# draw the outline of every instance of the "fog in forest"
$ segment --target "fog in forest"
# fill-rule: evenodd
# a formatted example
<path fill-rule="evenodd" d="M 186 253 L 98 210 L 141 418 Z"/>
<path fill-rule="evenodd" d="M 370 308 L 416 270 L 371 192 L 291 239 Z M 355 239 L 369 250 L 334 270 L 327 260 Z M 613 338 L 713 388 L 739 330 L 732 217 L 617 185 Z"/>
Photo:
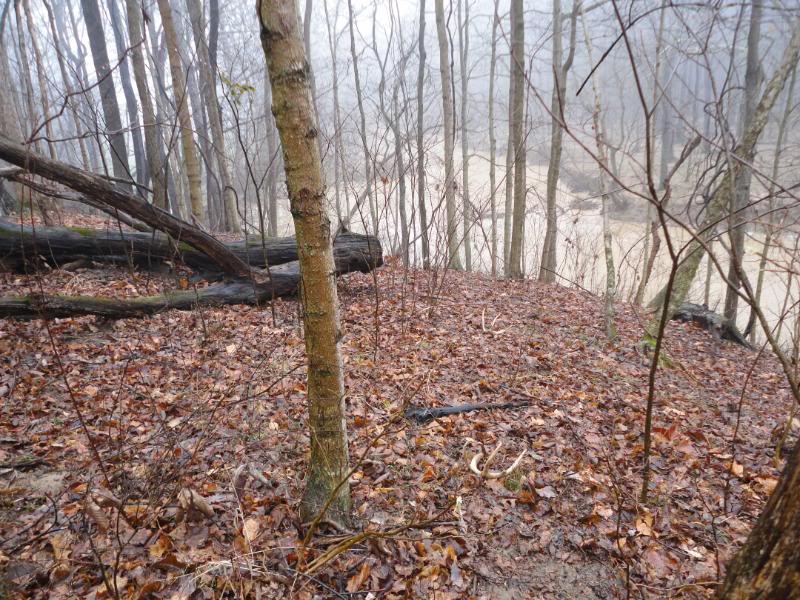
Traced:
<path fill-rule="evenodd" d="M 700 1 L 668 0 L 0 0 L 0 317 L 47 323 L 47 344 L 60 357 L 50 322 L 63 329 L 87 323 L 92 335 L 129 327 L 127 319 L 158 319 L 185 310 L 199 319 L 201 349 L 240 326 L 234 312 L 204 316 L 223 307 L 260 307 L 263 335 L 300 336 L 307 345 L 309 406 L 327 393 L 327 405 L 312 415 L 310 463 L 305 488 L 296 522 L 313 532 L 326 520 L 336 535 L 349 534 L 350 480 L 344 386 L 372 408 L 385 398 L 342 376 L 342 369 L 384 366 L 382 318 L 412 310 L 402 332 L 428 319 L 455 317 L 490 294 L 512 314 L 502 317 L 495 303 L 457 318 L 491 341 L 539 327 L 514 321 L 536 304 L 519 289 L 562 306 L 590 306 L 600 342 L 581 333 L 573 338 L 619 358 L 626 334 L 646 367 L 637 389 L 648 390 L 641 499 L 649 494 L 652 417 L 661 368 L 674 368 L 697 381 L 674 348 L 661 346 L 682 319 L 759 355 L 788 379 L 758 379 L 759 394 L 792 404 L 800 345 L 800 144 L 798 74 L 800 7 L 795 0 Z M 740 458 L 736 444 L 746 389 L 742 390 L 733 434 L 703 451 L 728 461 L 713 469 L 728 473 L 720 502 L 728 514 L 730 494 L 763 494 L 734 506 L 763 507 L 777 473 L 730 484 Z M 370 577 L 367 566 L 336 584 L 312 580 L 329 555 L 298 550 L 292 567 L 316 584 L 356 593 Z M 654 527 L 652 513 L 638 512 L 610 538 L 616 562 L 630 571 L 636 552 L 624 544 Z M 707 568 L 686 580 L 722 583 L 721 565 L 733 552 L 708 545 L 699 553 Z M 469 393 L 483 411 L 484 397 L 516 386 L 519 364 L 500 386 L 481 375 Z M 628 503 L 611 473 L 614 491 L 582 517 L 593 524 Z M 81 485 L 89 521 L 106 531 L 98 511 L 121 506 Z M 215 511 L 187 488 L 173 495 L 183 517 L 194 511 L 210 519 Z M 531 474 L 528 496 L 514 497 L 518 505 L 550 500 L 554 484 Z M 797 425 L 794 407 L 783 425 L 770 422 L 777 470 L 782 445 Z M 206 381 L 236 379 L 237 399 L 273 392 L 268 381 L 239 390 L 245 368 Z M 360 345 L 342 360 L 338 344 L 354 343 L 338 326 L 336 280 L 346 320 Z M 445 545 L 439 565 L 457 583 L 462 549 Z M 155 401 L 165 440 L 191 419 L 173 415 Z M 428 521 L 457 519 L 462 534 L 469 500 L 454 491 L 459 507 Z M 241 548 L 257 539 L 259 526 L 236 515 Z M 276 340 L 274 354 L 289 378 L 299 367 Z M 429 399 L 447 396 L 417 372 L 392 381 L 420 380 Z M 544 373 L 558 353 L 525 358 L 532 372 Z M 684 451 L 669 424 L 656 427 L 660 442 Z M 759 378 L 756 367 L 719 376 L 726 382 Z M 236 476 L 272 485 L 251 463 Z M 718 540 L 716 526 L 739 527 L 717 515 L 703 535 Z M 682 589 L 683 581 L 659 575 L 660 590 Z M 103 597 L 122 597 L 103 570 Z M 246 345 L 229 338 L 223 352 L 236 357 Z M 375 591 L 388 580 L 367 562 Z M 59 366 L 73 403 L 77 381 Z M 503 409 L 531 395 L 515 387 Z M 13 375 L 0 389 L 11 397 L 21 376 Z M 512 477 L 527 450 L 495 479 Z M 306 383 L 298 379 L 285 393 L 306 394 Z M 454 345 L 425 360 L 447 362 Z M 474 476 L 489 480 L 491 455 Z M 224 360 L 206 357 L 193 364 L 223 366 Z M 172 337 L 147 333 L 154 347 Z M 364 329 L 348 310 L 374 321 Z M 268 423 L 273 432 L 286 427 L 279 418 Z M 173 321 L 166 330 L 195 331 Z M 185 393 L 163 385 L 171 400 Z M 621 461 L 614 447 L 602 461 Z M 684 558 L 700 547 L 682 543 Z M 123 403 L 106 417 L 116 424 Z M 528 353 L 540 342 L 517 342 Z M 684 349 L 700 344 L 679 336 Z M 553 412 L 530 417 L 536 425 Z M 631 396 L 615 392 L 618 404 Z"/>

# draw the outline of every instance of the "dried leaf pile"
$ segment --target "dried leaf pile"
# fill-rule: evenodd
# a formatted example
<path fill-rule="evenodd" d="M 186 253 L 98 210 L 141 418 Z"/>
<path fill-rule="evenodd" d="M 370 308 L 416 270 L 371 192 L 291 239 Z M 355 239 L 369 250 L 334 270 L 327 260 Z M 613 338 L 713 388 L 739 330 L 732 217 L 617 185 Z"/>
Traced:
<path fill-rule="evenodd" d="M 243 307 L 165 313 L 148 319 L 105 322 L 92 318 L 0 323 L 0 562 L 6 594 L 13 598 L 281 598 L 285 597 L 588 598 L 625 597 L 627 588 L 642 597 L 708 597 L 776 484 L 776 432 L 788 416 L 792 400 L 774 359 L 715 339 L 691 325 L 670 324 L 657 384 L 652 487 L 648 505 L 640 504 L 643 426 L 649 357 L 639 344 L 644 317 L 625 304 L 618 311 L 619 340 L 610 344 L 603 333 L 602 300 L 571 288 L 499 280 L 476 274 L 409 272 L 393 260 L 374 274 L 349 276 L 340 280 L 351 455 L 355 523 L 323 522 L 307 544 L 297 514 L 307 450 L 304 352 L 297 303 L 278 300 L 274 309 Z M 38 276 L 1 275 L 0 291 L 139 295 L 176 285 L 176 280 L 107 266 Z M 516 400 L 523 406 L 444 417 L 426 424 L 410 423 L 400 416 L 405 408 Z M 488 455 L 502 442 L 490 468 L 503 471 L 525 450 L 519 468 L 497 479 L 478 477 L 468 466 L 478 452 Z"/>

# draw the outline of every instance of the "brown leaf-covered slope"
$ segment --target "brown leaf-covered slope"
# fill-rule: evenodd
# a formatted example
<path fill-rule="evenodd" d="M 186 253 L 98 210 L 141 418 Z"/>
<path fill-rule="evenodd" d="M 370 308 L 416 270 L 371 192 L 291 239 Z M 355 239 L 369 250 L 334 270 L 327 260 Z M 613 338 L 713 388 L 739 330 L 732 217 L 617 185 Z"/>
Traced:
<path fill-rule="evenodd" d="M 305 550 L 296 511 L 307 447 L 303 346 L 296 302 L 278 300 L 275 324 L 269 307 L 227 307 L 188 312 L 173 311 L 134 321 L 106 322 L 92 318 L 0 323 L 0 562 L 12 597 L 51 598 L 118 597 L 256 597 L 348 597 L 350 593 L 419 598 L 626 597 L 626 583 L 637 596 L 709 597 L 723 565 L 743 541 L 776 480 L 773 429 L 784 420 L 792 403 L 775 361 L 729 343 L 718 341 L 691 325 L 669 324 L 666 351 L 670 360 L 658 374 L 651 506 L 637 503 L 648 358 L 637 345 L 645 321 L 630 306 L 619 306 L 617 345 L 605 341 L 601 299 L 563 287 L 450 272 L 434 287 L 431 274 L 390 264 L 370 274 L 352 274 L 340 281 L 351 456 L 358 466 L 351 480 L 358 523 L 380 533 L 411 522 L 421 524 L 392 536 L 363 540 L 308 575 L 301 573 L 349 534 L 326 522 Z M 0 275 L 0 293 L 39 291 L 139 296 L 175 287 L 170 279 L 106 268 L 34 276 Z M 391 418 L 406 407 L 523 400 L 526 407 L 450 416 L 422 425 Z M 483 481 L 468 470 L 471 457 L 504 442 L 492 468 L 503 469 L 527 448 L 520 471 L 505 481 Z M 731 445 L 740 397 L 743 403 L 737 444 Z M 103 469 L 93 460 L 93 445 L 103 460 Z M 19 462 L 32 459 L 47 461 L 31 467 Z"/>

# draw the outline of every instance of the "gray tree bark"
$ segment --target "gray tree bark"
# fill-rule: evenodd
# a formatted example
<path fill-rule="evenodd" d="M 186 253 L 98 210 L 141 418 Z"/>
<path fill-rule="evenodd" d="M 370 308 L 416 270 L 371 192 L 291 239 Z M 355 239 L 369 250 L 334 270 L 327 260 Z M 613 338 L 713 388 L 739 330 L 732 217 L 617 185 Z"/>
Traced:
<path fill-rule="evenodd" d="M 444 187 L 446 211 L 446 233 L 448 252 L 448 264 L 451 269 L 462 270 L 459 254 L 459 242 L 455 203 L 454 152 L 454 112 L 449 43 L 444 11 L 443 0 L 435 0 L 435 6 L 438 42 L 439 48 L 439 66 L 442 94 L 444 129 L 444 150 L 445 178 Z"/>
<path fill-rule="evenodd" d="M 130 180 L 127 147 L 115 87 L 108 56 L 101 16 L 97 0 L 81 0 L 84 18 L 99 88 L 104 118 L 104 129 L 110 145 L 113 172 L 115 177 L 122 181 Z M 128 184 L 119 184 L 124 191 L 130 191 L 132 187 Z"/>

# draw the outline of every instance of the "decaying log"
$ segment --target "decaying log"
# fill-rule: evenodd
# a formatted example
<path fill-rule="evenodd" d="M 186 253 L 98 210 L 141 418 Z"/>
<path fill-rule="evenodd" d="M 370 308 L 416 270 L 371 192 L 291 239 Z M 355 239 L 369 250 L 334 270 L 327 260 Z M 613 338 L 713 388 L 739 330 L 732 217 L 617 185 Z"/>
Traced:
<path fill-rule="evenodd" d="M 171 309 L 182 310 L 191 310 L 199 306 L 216 306 L 242 304 L 257 305 L 264 304 L 273 298 L 291 295 L 296 292 L 300 279 L 299 263 L 294 261 L 270 268 L 270 281 L 256 283 L 241 281 L 221 283 L 202 288 L 174 291 L 162 295 L 122 299 L 102 297 L 33 294 L 29 295 L 0 297 L 0 318 L 59 318 L 92 315 L 113 319 L 141 317 Z M 380 265 L 380 260 L 367 260 L 367 256 L 360 250 L 345 250 L 336 247 L 334 253 L 337 275 L 355 271 L 367 272 L 372 268 Z"/>
<path fill-rule="evenodd" d="M 530 402 L 513 401 L 515 402 L 491 403 L 484 403 L 462 404 L 453 406 L 437 407 L 419 407 L 411 406 L 405 410 L 404 415 L 406 419 L 422 423 L 445 416 L 480 410 L 502 409 L 515 408 L 525 406 L 529 406 Z"/>
<path fill-rule="evenodd" d="M 25 170 L 29 173 L 60 183 L 79 193 L 96 200 L 142 222 L 203 253 L 224 272 L 240 278 L 250 278 L 252 274 L 250 267 L 237 256 L 228 250 L 224 244 L 198 227 L 185 222 L 139 197 L 121 190 L 102 177 L 98 175 L 59 161 L 53 160 L 33 152 L 29 148 L 0 135 L 0 158 Z"/>
<path fill-rule="evenodd" d="M 55 268 L 85 258 L 100 262 L 112 262 L 129 261 L 138 266 L 148 268 L 166 261 L 180 261 L 198 271 L 207 272 L 219 271 L 219 267 L 204 254 L 185 244 L 176 244 L 167 236 L 159 232 L 122 231 L 117 227 L 102 229 L 26 226 L 0 219 L 0 269 L 21 272 L 43 262 Z M 262 241 L 261 236 L 250 236 L 245 240 L 224 244 L 225 248 L 245 264 L 257 268 L 278 265 L 298 260 L 295 237 L 268 238 Z M 378 238 L 344 231 L 338 234 L 334 242 L 334 252 L 342 256 L 363 256 L 365 270 L 380 266 L 382 262 L 382 249 Z"/>
<path fill-rule="evenodd" d="M 728 340 L 747 348 L 752 349 L 751 345 L 737 328 L 736 324 L 717 313 L 710 310 L 707 306 L 691 303 L 684 303 L 674 312 L 671 319 L 686 322 L 692 322 L 709 331 L 715 337 Z"/>

